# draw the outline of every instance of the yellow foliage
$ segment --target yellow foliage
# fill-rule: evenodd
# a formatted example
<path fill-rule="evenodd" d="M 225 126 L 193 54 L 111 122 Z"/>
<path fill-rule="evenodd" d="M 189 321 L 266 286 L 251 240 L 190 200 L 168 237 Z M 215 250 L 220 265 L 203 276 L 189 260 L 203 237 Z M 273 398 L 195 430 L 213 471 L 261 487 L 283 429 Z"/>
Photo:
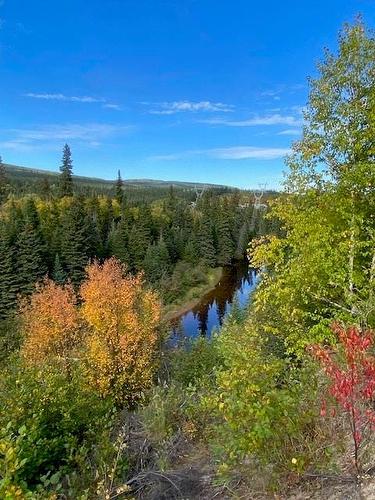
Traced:
<path fill-rule="evenodd" d="M 157 294 L 145 288 L 142 275 L 134 276 L 126 275 L 124 267 L 116 259 L 112 258 L 101 264 L 95 262 L 87 267 L 87 280 L 81 286 L 82 305 L 78 308 L 75 294 L 71 285 L 59 286 L 51 280 L 46 279 L 31 297 L 22 304 L 21 313 L 25 338 L 21 353 L 26 362 L 30 364 L 42 364 L 47 361 L 61 360 L 67 369 L 71 359 L 83 360 L 83 365 L 89 384 L 103 396 L 112 394 L 120 401 L 132 401 L 138 398 L 144 389 L 150 386 L 154 374 L 161 306 Z"/>
<path fill-rule="evenodd" d="M 83 301 L 81 313 L 89 328 L 89 334 L 86 341 L 87 373 L 89 381 L 103 396 L 110 392 L 115 393 L 119 400 L 132 400 L 137 398 L 143 390 L 151 384 L 155 365 L 154 360 L 158 338 L 157 329 L 160 318 L 160 304 L 157 296 L 154 292 L 144 289 L 142 276 L 125 275 L 125 269 L 114 257 L 101 264 L 96 262 L 88 266 L 87 271 L 88 278 L 81 287 L 81 294 Z"/>

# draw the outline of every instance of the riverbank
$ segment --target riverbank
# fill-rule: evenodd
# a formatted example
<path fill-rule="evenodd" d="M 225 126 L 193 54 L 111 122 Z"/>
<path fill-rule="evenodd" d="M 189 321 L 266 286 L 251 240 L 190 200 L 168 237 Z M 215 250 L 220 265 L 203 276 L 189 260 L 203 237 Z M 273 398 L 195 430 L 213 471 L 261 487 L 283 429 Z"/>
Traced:
<path fill-rule="evenodd" d="M 200 301 L 203 296 L 211 291 L 216 287 L 223 275 L 223 270 L 222 266 L 217 268 L 209 269 L 207 273 L 207 278 L 206 282 L 199 285 L 188 290 L 182 298 L 176 302 L 164 306 L 162 314 L 162 318 L 165 323 L 177 319 L 185 313 L 196 306 Z"/>

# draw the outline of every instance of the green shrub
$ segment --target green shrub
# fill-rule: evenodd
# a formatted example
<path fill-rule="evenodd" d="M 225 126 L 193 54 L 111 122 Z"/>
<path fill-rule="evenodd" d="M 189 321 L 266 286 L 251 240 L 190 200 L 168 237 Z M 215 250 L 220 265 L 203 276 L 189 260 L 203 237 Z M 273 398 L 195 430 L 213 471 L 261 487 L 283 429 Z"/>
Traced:
<path fill-rule="evenodd" d="M 187 440 L 203 438 L 206 434 L 211 416 L 211 407 L 206 406 L 207 396 L 213 389 L 213 385 L 215 381 L 214 372 L 221 362 L 216 345 L 216 340 L 201 337 L 188 343 L 185 347 L 177 349 L 168 353 L 169 374 L 168 383 L 155 387 L 150 391 L 147 403 L 138 413 L 143 424 L 144 432 L 159 457 L 159 462 L 165 465 L 165 459 L 169 454 L 169 448 L 179 436 Z"/>
<path fill-rule="evenodd" d="M 214 378 L 213 374 L 216 367 L 220 365 L 222 361 L 222 357 L 217 347 L 217 341 L 215 337 L 210 339 L 203 337 L 199 337 L 188 341 L 184 347 L 175 351 L 171 359 L 171 375 L 173 380 L 186 387 L 190 385 L 195 386 L 200 386 L 208 381 L 212 382 Z"/>
<path fill-rule="evenodd" d="M 20 346 L 22 335 L 19 326 L 19 320 L 16 316 L 12 316 L 8 318 L 0 321 L 0 366 L 7 362 L 12 353 L 17 350 Z"/>
<path fill-rule="evenodd" d="M 0 445 L 1 462 L 4 470 L 1 470 L 0 495 L 3 498 L 10 487 L 35 490 L 44 485 L 57 489 L 63 478 L 67 476 L 74 470 L 84 467 L 87 458 L 93 451 L 95 446 L 104 434 L 108 435 L 111 419 L 112 405 L 110 400 L 100 399 L 96 394 L 85 387 L 79 372 L 72 372 L 69 379 L 52 366 L 46 366 L 43 370 L 27 368 L 16 363 L 4 374 L 0 388 L 0 403 L 2 410 L 0 421 L 1 434 Z"/>
<path fill-rule="evenodd" d="M 276 472 L 303 470 L 313 458 L 309 446 L 311 442 L 308 437 L 316 422 L 316 382 L 310 367 L 297 367 L 287 358 L 280 358 L 270 353 L 265 347 L 266 339 L 258 334 L 249 320 L 246 324 L 230 324 L 225 327 L 218 338 L 218 349 L 223 361 L 222 367 L 217 370 L 216 377 L 217 388 L 209 400 L 215 413 L 220 419 L 214 426 L 214 435 L 212 443 L 222 464 L 221 471 L 226 471 L 233 465 L 237 466 L 246 463 L 255 462 L 271 466 Z"/>

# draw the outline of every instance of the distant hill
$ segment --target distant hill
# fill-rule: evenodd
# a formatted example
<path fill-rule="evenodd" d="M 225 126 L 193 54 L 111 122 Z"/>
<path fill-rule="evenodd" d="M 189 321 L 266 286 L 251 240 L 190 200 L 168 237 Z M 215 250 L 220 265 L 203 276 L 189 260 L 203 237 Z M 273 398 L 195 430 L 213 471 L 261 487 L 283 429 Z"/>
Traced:
<path fill-rule="evenodd" d="M 4 164 L 10 181 L 31 183 L 40 182 L 46 179 L 52 184 L 56 183 L 59 172 L 44 170 L 36 168 L 12 165 L 13 164 Z M 227 188 L 227 186 L 212 184 L 206 184 L 190 182 L 176 181 L 169 181 L 149 179 L 125 179 L 124 183 L 126 187 L 141 188 L 166 188 L 172 185 L 179 188 L 185 189 L 204 188 L 202 187 L 217 189 Z M 73 175 L 74 182 L 87 188 L 108 189 L 112 189 L 114 184 L 115 180 L 108 180 L 92 177 Z"/>

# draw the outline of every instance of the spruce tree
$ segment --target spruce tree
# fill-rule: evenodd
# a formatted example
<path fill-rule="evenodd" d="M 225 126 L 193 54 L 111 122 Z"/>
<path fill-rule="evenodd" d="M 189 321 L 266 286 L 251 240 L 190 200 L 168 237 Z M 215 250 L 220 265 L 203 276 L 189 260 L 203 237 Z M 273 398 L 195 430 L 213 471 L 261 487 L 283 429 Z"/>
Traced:
<path fill-rule="evenodd" d="M 100 207 L 99 211 L 98 224 L 98 229 L 101 241 L 100 255 L 103 257 L 109 257 L 109 235 L 111 231 L 114 221 L 114 212 L 111 198 L 107 198 L 104 206 Z"/>
<path fill-rule="evenodd" d="M 0 205 L 5 199 L 7 194 L 8 184 L 8 180 L 4 163 L 3 164 L 2 159 L 0 155 Z"/>
<path fill-rule="evenodd" d="M 67 272 L 68 276 L 74 285 L 78 287 L 85 275 L 85 268 L 89 260 L 89 236 L 86 229 L 85 222 L 85 214 L 82 199 L 74 198 L 72 203 L 63 215 L 61 231 L 63 236 L 61 240 L 60 255 L 63 265 Z"/>
<path fill-rule="evenodd" d="M 120 221 L 117 225 L 111 232 L 109 239 L 109 247 L 111 254 L 118 258 L 123 264 L 130 265 L 129 240 L 129 225 L 127 221 L 123 215 Z"/>
<path fill-rule="evenodd" d="M 97 257 L 103 258 L 109 256 L 109 252 L 108 241 L 106 243 L 106 247 L 103 249 L 98 225 L 96 220 L 90 215 L 86 213 L 84 220 L 85 231 L 86 235 L 87 247 L 87 254 L 90 259 Z"/>
<path fill-rule="evenodd" d="M 202 219 L 199 230 L 198 242 L 200 258 L 202 262 L 206 265 L 210 267 L 215 267 L 216 263 L 215 249 L 214 245 L 213 234 L 213 230 L 211 222 L 209 217 L 205 215 Z"/>
<path fill-rule="evenodd" d="M 16 244 L 15 243 L 22 229 L 23 223 L 23 216 L 21 208 L 14 200 L 11 200 L 7 208 L 8 221 L 7 226 L 7 230 L 11 240 L 12 244 Z"/>
<path fill-rule="evenodd" d="M 68 145 L 69 144 L 65 144 L 63 149 L 62 164 L 60 167 L 59 187 L 60 197 L 69 196 L 73 196 L 73 187 L 72 172 L 73 168 L 72 164 L 71 151 Z"/>
<path fill-rule="evenodd" d="M 52 273 L 52 278 L 56 283 L 61 285 L 65 283 L 67 279 L 66 273 L 65 272 L 62 266 L 58 253 L 56 253 L 55 257 L 53 270 Z"/>
<path fill-rule="evenodd" d="M 187 242 L 182 255 L 183 259 L 184 260 L 193 264 L 196 264 L 198 260 L 199 252 L 197 248 L 197 240 L 196 235 L 192 233 L 190 238 Z"/>
<path fill-rule="evenodd" d="M 167 277 L 170 273 L 171 267 L 170 259 L 167 247 L 164 241 L 162 239 L 157 243 L 152 244 L 148 247 L 143 264 L 143 268 L 145 272 L 146 276 L 151 283 L 157 283 L 163 278 Z"/>
<path fill-rule="evenodd" d="M 171 261 L 175 263 L 179 258 L 179 249 L 178 232 L 176 228 L 172 227 L 166 227 L 163 232 L 163 234 L 164 240 L 168 250 L 171 260 Z"/>
<path fill-rule="evenodd" d="M 23 213 L 23 218 L 17 238 L 17 264 L 19 288 L 20 293 L 25 295 L 32 293 L 35 287 L 36 283 L 44 278 L 48 271 L 46 260 L 46 246 L 41 229 L 39 216 L 33 199 L 28 198 L 24 206 Z"/>
<path fill-rule="evenodd" d="M 149 210 L 144 207 L 140 211 L 138 219 L 132 225 L 129 235 L 129 249 L 131 262 L 131 266 L 136 270 L 142 269 L 145 256 L 148 247 L 151 241 L 151 231 L 149 214 Z"/>
<path fill-rule="evenodd" d="M 253 234 L 250 228 L 250 218 L 249 218 L 243 222 L 241 226 L 237 235 L 237 241 L 235 253 L 235 258 L 239 260 L 245 258 L 246 252 L 250 242 L 253 236 Z"/>
<path fill-rule="evenodd" d="M 18 277 L 16 272 L 14 260 L 16 253 L 11 241 L 6 225 L 1 222 L 0 229 L 0 277 L 1 275 L 0 283 L 0 319 L 5 319 L 12 311 L 15 307 L 17 302 L 18 282 Z"/>
<path fill-rule="evenodd" d="M 123 179 L 122 181 L 120 170 L 118 170 L 118 175 L 115 187 L 116 189 L 116 198 L 118 202 L 120 205 L 121 207 L 123 200 L 124 196 L 123 187 Z"/>
<path fill-rule="evenodd" d="M 41 231 L 39 215 L 34 201 L 32 198 L 27 198 L 25 202 L 24 209 L 23 208 L 24 216 L 24 221 L 26 224 L 30 224 L 34 230 L 39 232 Z"/>
<path fill-rule="evenodd" d="M 218 257 L 217 257 L 219 265 L 223 266 L 225 265 L 229 265 L 234 255 L 234 244 L 231 233 L 231 220 L 228 206 L 224 205 L 219 218 L 217 230 Z"/>

